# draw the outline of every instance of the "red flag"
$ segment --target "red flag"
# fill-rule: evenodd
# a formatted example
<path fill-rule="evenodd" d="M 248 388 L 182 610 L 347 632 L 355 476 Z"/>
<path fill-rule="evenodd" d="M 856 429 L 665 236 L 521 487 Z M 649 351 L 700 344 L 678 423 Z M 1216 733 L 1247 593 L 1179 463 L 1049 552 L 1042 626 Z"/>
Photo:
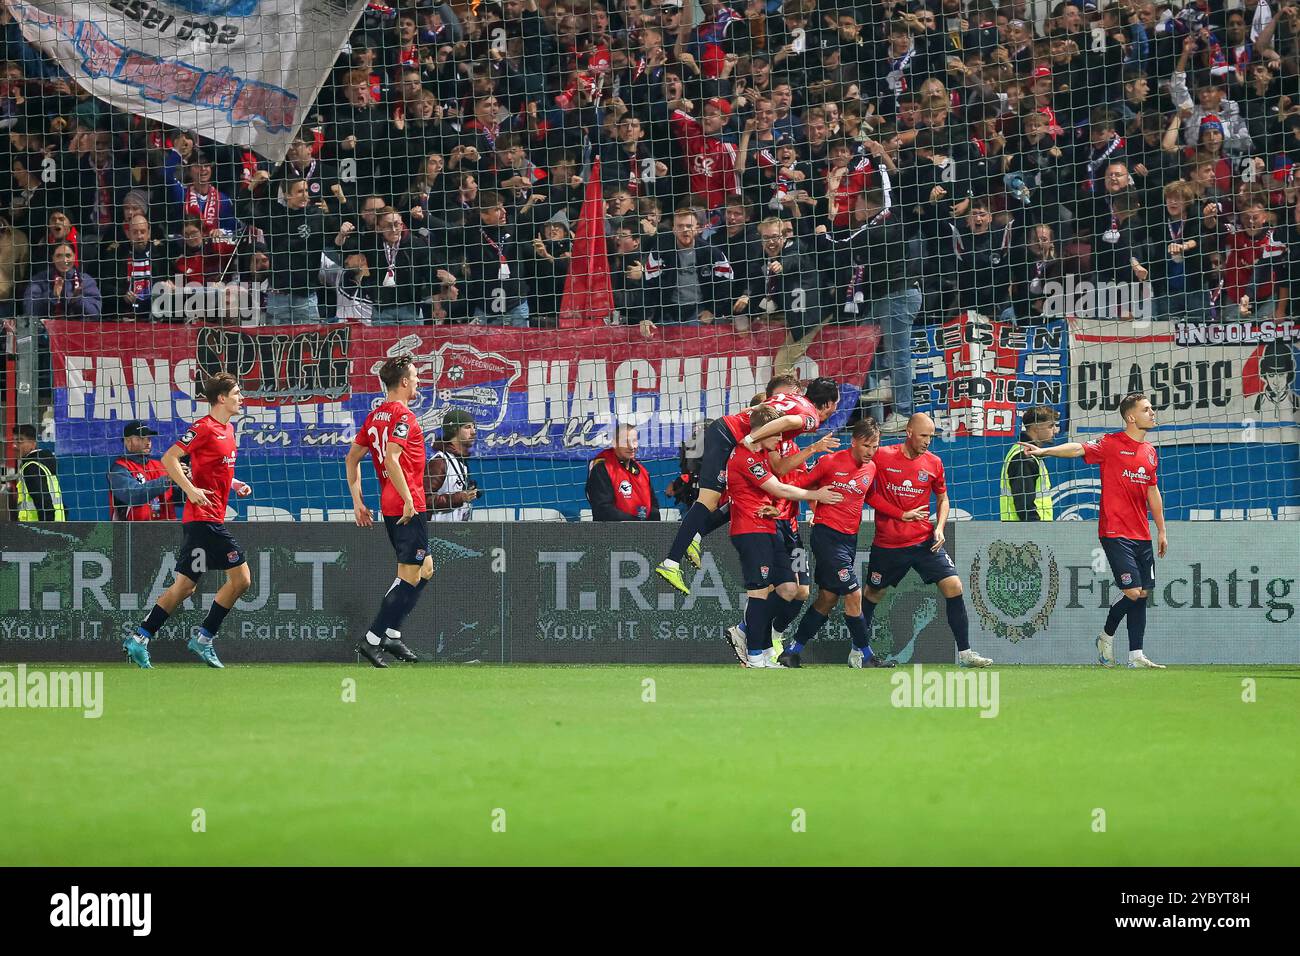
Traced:
<path fill-rule="evenodd" d="M 600 325 L 612 314 L 614 307 L 606 243 L 600 157 L 596 157 L 593 163 L 576 232 L 558 320 L 559 327 L 566 328 Z"/>

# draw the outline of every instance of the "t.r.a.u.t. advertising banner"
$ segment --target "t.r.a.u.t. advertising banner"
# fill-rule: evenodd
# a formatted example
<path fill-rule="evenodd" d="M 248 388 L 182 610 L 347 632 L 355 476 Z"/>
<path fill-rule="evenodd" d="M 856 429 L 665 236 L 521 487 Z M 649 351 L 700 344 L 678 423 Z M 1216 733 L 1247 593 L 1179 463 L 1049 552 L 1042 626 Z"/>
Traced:
<path fill-rule="evenodd" d="M 4 0 L 25 37 L 95 96 L 118 108 L 177 127 L 195 130 L 221 143 L 246 146 L 274 160 L 282 160 L 293 135 L 336 60 L 368 0 Z"/>
<path fill-rule="evenodd" d="M 1067 328 L 1063 319 L 1028 327 L 994 321 L 977 313 L 962 313 L 936 326 L 914 326 L 912 341 L 915 410 L 929 413 L 941 433 L 951 436 L 1019 436 L 1021 411 L 1037 404 L 1054 407 L 1063 420 L 1067 412 Z"/>
<path fill-rule="evenodd" d="M 1250 320 L 1216 323 L 1162 322 L 1137 323 L 1111 320 L 1070 319 L 1071 432 L 1082 440 L 1123 427 L 1117 409 L 1126 393 L 1143 392 L 1150 399 L 1157 418 L 1160 443 L 1251 442 L 1296 442 L 1300 437 L 1300 384 L 1297 380 L 1297 347 L 1300 343 L 1300 323 L 1289 320 Z"/>
<path fill-rule="evenodd" d="M 342 455 L 367 413 L 384 399 L 378 371 L 388 356 L 411 352 L 419 369 L 421 391 L 412 405 L 426 433 L 433 433 L 453 408 L 469 412 L 478 427 L 476 454 L 583 459 L 608 446 L 614 421 L 637 422 L 641 458 L 673 457 L 699 421 L 744 409 L 765 386 L 773 372 L 772 357 L 784 341 L 783 329 L 746 333 L 703 327 L 664 328 L 647 342 L 632 327 L 544 331 L 453 327 L 420 329 L 351 324 L 243 328 L 51 321 L 47 324 L 53 353 L 57 453 L 82 454 L 118 446 L 124 421 L 139 420 L 157 429 L 163 441 L 171 441 L 208 410 L 194 383 L 223 370 L 237 375 L 248 404 L 234 421 L 241 454 L 296 457 Z M 834 428 L 848 418 L 870 365 L 878 331 L 872 328 L 834 327 L 824 329 L 797 367 L 805 379 L 826 375 L 841 383 L 840 407 L 827 425 Z"/>

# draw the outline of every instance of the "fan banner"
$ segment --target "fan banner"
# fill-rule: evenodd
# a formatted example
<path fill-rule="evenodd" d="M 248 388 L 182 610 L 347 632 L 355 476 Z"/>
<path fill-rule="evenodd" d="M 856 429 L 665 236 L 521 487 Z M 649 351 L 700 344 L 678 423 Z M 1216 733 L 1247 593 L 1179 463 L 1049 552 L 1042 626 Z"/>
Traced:
<path fill-rule="evenodd" d="M 1070 319 L 1070 351 L 1072 367 L 1071 410 L 1072 433 L 1082 439 L 1123 428 L 1117 410 L 1125 394 L 1139 391 L 1149 396 L 1158 419 L 1153 438 L 1160 444 L 1219 442 L 1294 442 L 1300 439 L 1300 390 L 1297 386 L 1297 347 L 1300 343 L 1300 328 L 1294 322 L 1265 320 L 1216 323 L 1157 322 L 1138 323 L 1110 320 Z"/>
<path fill-rule="evenodd" d="M 112 106 L 175 127 L 194 130 L 221 143 L 247 147 L 275 161 L 283 159 L 292 138 L 329 73 L 366 5 L 366 0 L 60 0 L 5 0 L 26 40 L 54 59 L 75 81 Z"/>
<path fill-rule="evenodd" d="M 1065 392 L 1067 328 L 1063 319 L 1026 327 L 993 320 L 976 312 L 963 312 L 934 327 L 917 324 L 912 331 L 915 409 L 930 414 L 941 434 L 956 436 L 1019 437 L 1021 411 L 1036 405 L 1052 406 L 1064 422 L 1068 410 Z"/>
<path fill-rule="evenodd" d="M 242 452 L 293 457 L 335 447 L 341 456 L 368 412 L 383 400 L 378 368 L 388 356 L 411 352 L 420 367 L 421 391 L 412 406 L 427 434 L 437 428 L 450 410 L 461 409 L 473 416 L 479 433 L 475 454 L 583 459 L 610 445 L 610 424 L 616 420 L 637 422 L 641 458 L 675 457 L 697 422 L 744 409 L 771 379 L 774 356 L 786 338 L 783 328 L 738 334 L 729 328 L 664 327 L 651 342 L 641 339 L 638 329 L 619 326 L 546 332 L 462 326 L 420 329 L 354 324 L 244 328 L 48 320 L 53 359 L 57 454 L 97 453 L 120 447 L 123 422 L 146 421 L 169 443 L 207 410 L 193 382 L 224 369 L 237 374 L 248 403 L 235 425 Z M 878 331 L 872 327 L 834 326 L 823 329 L 798 365 L 804 379 L 827 375 L 841 384 L 841 401 L 827 428 L 843 424 L 854 407 L 874 352 Z M 152 350 L 141 356 L 137 343 L 148 340 Z"/>

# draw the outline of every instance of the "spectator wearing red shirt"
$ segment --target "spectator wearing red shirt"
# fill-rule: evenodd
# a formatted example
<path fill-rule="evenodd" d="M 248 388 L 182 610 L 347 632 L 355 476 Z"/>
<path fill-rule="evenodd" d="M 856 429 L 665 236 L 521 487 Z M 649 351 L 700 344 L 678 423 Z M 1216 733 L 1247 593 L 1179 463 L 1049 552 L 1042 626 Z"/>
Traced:
<path fill-rule="evenodd" d="M 815 501 L 837 504 L 844 496 L 831 487 L 809 491 L 781 482 L 771 471 L 768 455 L 780 446 L 780 433 L 756 440 L 757 448 L 738 445 L 728 461 L 726 482 L 731 501 L 730 536 L 739 556 L 744 584 L 748 598 L 743 633 L 738 625 L 727 629 L 728 640 L 740 664 L 752 668 L 781 667 L 768 656 L 771 625 L 781 603 L 795 597 L 797 586 L 789 556 L 777 537 L 776 518 L 779 513 L 774 498 Z M 778 410 L 764 404 L 751 412 L 751 439 L 766 426 L 782 417 Z M 746 634 L 758 635 L 752 646 L 747 643 Z"/>
<path fill-rule="evenodd" d="M 946 616 L 957 646 L 959 666 L 988 667 L 992 661 L 970 649 L 968 617 L 963 596 L 963 587 L 955 567 L 944 548 L 944 530 L 950 508 L 942 461 L 928 450 L 936 428 L 931 418 L 923 413 L 915 413 L 907 423 L 905 442 L 878 450 L 873 459 L 877 472 L 872 496 L 868 501 L 877 511 L 875 535 L 871 548 L 868 569 L 867 601 L 874 605 L 882 600 L 887 589 L 896 585 L 914 568 L 926 584 L 935 584 L 946 602 Z M 908 519 L 906 515 L 920 509 L 927 512 L 932 494 L 937 500 L 937 514 L 933 528 L 927 520 Z"/>
<path fill-rule="evenodd" d="M 219 590 L 197 635 L 186 646 L 210 667 L 223 668 L 212 644 L 226 615 L 252 582 L 244 551 L 223 523 L 231 490 L 243 498 L 252 494 L 251 486 L 233 477 L 237 451 L 234 428 L 229 422 L 242 411 L 243 398 L 237 378 L 225 371 L 206 380 L 202 395 L 211 406 L 210 413 L 192 424 L 164 455 L 161 463 L 174 483 L 182 489 L 187 501 L 183 516 L 184 539 L 177 555 L 175 580 L 151 610 L 147 618 L 122 645 L 129 658 L 141 668 L 152 668 L 147 646 L 168 618 L 192 595 L 206 570 L 225 570 L 226 582 Z M 181 463 L 184 455 L 191 459 L 187 470 Z"/>
<path fill-rule="evenodd" d="M 1158 456 L 1154 447 L 1146 441 L 1147 433 L 1157 425 L 1150 399 L 1140 393 L 1129 393 L 1118 408 L 1126 429 L 1088 442 L 1045 447 L 1022 444 L 1025 454 L 1041 457 L 1084 458 L 1086 463 L 1101 465 L 1101 489 L 1099 539 L 1122 597 L 1110 608 L 1102 634 L 1095 640 L 1100 665 L 1114 667 L 1113 639 L 1121 619 L 1126 618 L 1130 646 L 1128 667 L 1164 669 L 1146 657 L 1143 648 L 1148 597 L 1155 584 L 1153 551 L 1147 510 L 1156 523 L 1158 556 L 1163 559 L 1168 548 L 1162 496 L 1157 483 Z"/>

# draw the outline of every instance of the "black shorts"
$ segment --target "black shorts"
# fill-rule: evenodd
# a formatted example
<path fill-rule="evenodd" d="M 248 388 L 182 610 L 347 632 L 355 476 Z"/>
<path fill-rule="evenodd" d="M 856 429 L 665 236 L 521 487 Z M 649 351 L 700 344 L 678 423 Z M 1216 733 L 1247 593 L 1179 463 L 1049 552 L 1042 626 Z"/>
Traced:
<path fill-rule="evenodd" d="M 739 554 L 745 590 L 760 590 L 769 586 L 795 581 L 789 556 L 779 540 L 777 534 L 749 533 L 731 536 L 731 542 Z"/>
<path fill-rule="evenodd" d="M 727 489 L 727 471 L 730 455 L 737 446 L 737 441 L 720 417 L 710 424 L 704 432 L 702 456 L 699 475 L 700 479 L 700 488 L 720 493 Z"/>
<path fill-rule="evenodd" d="M 1122 589 L 1140 587 L 1149 590 L 1153 589 L 1155 584 L 1153 547 L 1151 540 L 1138 540 L 1116 537 L 1100 538 L 1102 547 L 1106 554 L 1116 586 Z"/>
<path fill-rule="evenodd" d="M 406 524 L 399 524 L 400 516 L 384 515 L 384 523 L 399 564 L 422 565 L 430 552 L 426 513 L 417 512 Z"/>
<path fill-rule="evenodd" d="M 842 596 L 847 595 L 861 588 L 856 574 L 857 562 L 857 536 L 843 533 L 826 526 L 814 524 L 810 536 L 810 540 L 815 562 L 815 581 L 820 589 Z"/>
<path fill-rule="evenodd" d="M 895 586 L 905 577 L 909 570 L 915 569 L 924 583 L 933 584 L 957 573 L 955 566 L 943 547 L 936 552 L 930 551 L 932 539 L 915 546 L 899 548 L 887 548 L 871 545 L 868 566 L 868 583 L 872 588 L 881 589 Z"/>
<path fill-rule="evenodd" d="M 243 550 L 223 523 L 193 521 L 183 523 L 183 541 L 176 558 L 177 572 L 197 582 L 206 570 L 223 571 L 246 563 L 246 558 Z"/>
<path fill-rule="evenodd" d="M 777 534 L 781 545 L 785 550 L 790 562 L 792 579 L 797 584 L 803 584 L 807 575 L 800 571 L 801 561 L 806 562 L 803 544 L 796 526 L 792 521 L 784 520 L 777 520 Z"/>

